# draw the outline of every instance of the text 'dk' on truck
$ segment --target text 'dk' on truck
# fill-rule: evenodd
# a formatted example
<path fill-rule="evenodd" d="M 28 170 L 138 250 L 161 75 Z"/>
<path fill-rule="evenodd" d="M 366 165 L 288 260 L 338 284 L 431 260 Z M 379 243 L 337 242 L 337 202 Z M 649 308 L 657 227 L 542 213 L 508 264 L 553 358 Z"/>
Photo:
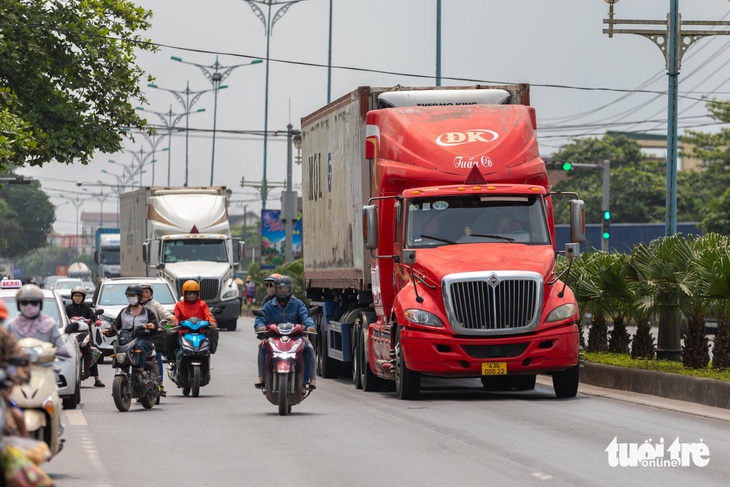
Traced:
<path fill-rule="evenodd" d="M 415 399 L 420 393 L 422 375 L 449 378 L 480 378 L 486 389 L 534 389 L 536 374 L 551 374 L 557 397 L 573 397 L 577 392 L 579 373 L 578 307 L 572 291 L 557 272 L 553 206 L 555 193 L 550 192 L 545 165 L 537 150 L 535 110 L 529 106 L 529 85 L 517 84 L 486 87 L 382 88 L 362 87 L 302 119 L 304 246 L 304 278 L 307 295 L 318 308 L 318 373 L 326 378 L 351 373 L 356 387 L 371 391 L 394 385 L 400 399 Z M 585 239 L 583 201 L 571 199 L 571 242 L 564 249 L 570 259 L 579 253 L 579 243 Z"/>
<path fill-rule="evenodd" d="M 232 237 L 228 217 L 228 195 L 225 187 L 194 188 L 188 187 L 146 187 L 127 193 L 123 193 L 120 198 L 122 241 L 121 253 L 122 275 L 126 277 L 143 276 L 154 274 L 167 280 L 180 297 L 183 283 L 188 280 L 196 280 L 200 286 L 200 297 L 208 304 L 220 327 L 235 331 L 240 311 L 240 305 L 238 288 L 234 281 L 235 273 L 239 266 L 243 241 Z"/>

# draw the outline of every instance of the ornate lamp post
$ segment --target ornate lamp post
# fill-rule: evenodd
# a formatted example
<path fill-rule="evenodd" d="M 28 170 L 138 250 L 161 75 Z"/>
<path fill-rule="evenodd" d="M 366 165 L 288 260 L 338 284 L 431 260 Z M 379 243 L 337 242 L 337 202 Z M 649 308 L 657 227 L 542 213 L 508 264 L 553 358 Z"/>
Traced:
<path fill-rule="evenodd" d="M 264 26 L 266 39 L 266 69 L 265 92 L 264 136 L 263 162 L 262 195 L 262 210 L 266 208 L 266 202 L 268 190 L 267 183 L 267 154 L 268 132 L 268 111 L 269 89 L 269 71 L 270 49 L 270 39 L 273 27 L 278 20 L 281 19 L 292 5 L 298 3 L 303 0 L 290 0 L 286 1 L 268 0 L 242 0 L 250 6 L 256 16 L 260 19 Z M 260 7 L 256 4 L 260 4 L 266 7 L 266 14 Z M 272 18 L 272 6 L 276 9 Z"/>
<path fill-rule="evenodd" d="M 217 125 L 217 110 L 218 90 L 221 89 L 221 84 L 230 74 L 233 70 L 239 67 L 262 63 L 262 59 L 255 59 L 250 62 L 231 66 L 226 66 L 220 65 L 217 56 L 215 62 L 211 65 L 203 65 L 182 60 L 181 57 L 171 56 L 171 59 L 182 63 L 192 65 L 198 67 L 212 84 L 214 92 L 214 110 L 211 168 L 210 186 L 213 185 L 214 168 L 215 158 L 216 133 Z"/>
<path fill-rule="evenodd" d="M 156 114 L 164 124 L 167 131 L 168 141 L 168 145 L 166 149 L 168 154 L 167 171 L 167 186 L 170 187 L 171 163 L 171 140 L 173 129 L 182 118 L 182 117 L 190 114 L 191 112 L 173 113 L 171 104 L 168 112 L 160 112 L 146 109 L 140 106 L 135 108 L 138 110 Z M 198 113 L 203 112 L 206 110 L 202 108 L 192 113 Z M 154 183 L 154 176 L 153 178 L 153 185 Z"/>
<path fill-rule="evenodd" d="M 157 89 L 167 91 L 173 94 L 178 101 L 183 107 L 186 116 L 185 141 L 186 148 L 185 155 L 185 171 L 184 186 L 188 187 L 189 163 L 189 117 L 191 109 L 194 105 L 204 93 L 227 88 L 227 86 L 223 85 L 212 89 L 192 91 L 189 87 L 189 82 L 187 82 L 185 90 L 174 90 L 167 88 L 160 87 L 153 83 L 149 83 L 148 86 Z M 182 95 L 185 95 L 184 99 Z"/>

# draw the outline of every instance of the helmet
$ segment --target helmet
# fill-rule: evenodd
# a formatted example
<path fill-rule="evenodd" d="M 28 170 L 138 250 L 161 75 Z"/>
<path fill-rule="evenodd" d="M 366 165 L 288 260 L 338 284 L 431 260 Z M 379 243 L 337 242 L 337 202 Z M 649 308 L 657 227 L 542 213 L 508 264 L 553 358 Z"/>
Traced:
<path fill-rule="evenodd" d="M 137 296 L 142 297 L 142 287 L 138 285 L 129 285 L 126 290 L 125 292 L 126 296 L 132 296 L 136 295 Z"/>
<path fill-rule="evenodd" d="M 27 279 L 25 283 L 26 284 L 32 284 L 36 285 L 38 284 L 35 278 L 31 277 L 32 278 Z"/>
<path fill-rule="evenodd" d="M 7 308 L 3 300 L 1 298 L 0 301 L 0 322 L 8 317 L 9 313 Z"/>
<path fill-rule="evenodd" d="M 281 275 L 277 273 L 274 273 L 264 279 L 264 281 L 274 281 L 278 278 L 282 276 Z"/>
<path fill-rule="evenodd" d="M 182 292 L 184 293 L 191 292 L 195 292 L 199 293 L 200 291 L 200 287 L 197 281 L 193 280 L 186 280 L 182 287 Z"/>
<path fill-rule="evenodd" d="M 140 283 L 140 287 L 142 290 L 147 289 L 153 292 L 153 289 L 151 284 L 149 281 L 145 281 Z"/>
<path fill-rule="evenodd" d="M 25 300 L 30 300 L 39 301 L 42 309 L 43 303 L 43 292 L 38 286 L 31 284 L 26 284 L 19 289 L 16 294 L 16 301 L 19 311 L 20 309 L 20 301 Z"/>
<path fill-rule="evenodd" d="M 72 288 L 71 293 L 71 297 L 75 294 L 82 294 L 84 298 L 86 297 L 87 293 L 87 292 L 84 286 L 76 286 Z"/>
<path fill-rule="evenodd" d="M 274 283 L 274 288 L 275 296 L 280 300 L 284 301 L 289 299 L 293 295 L 294 287 L 293 283 L 290 277 L 284 275 L 277 278 Z"/>

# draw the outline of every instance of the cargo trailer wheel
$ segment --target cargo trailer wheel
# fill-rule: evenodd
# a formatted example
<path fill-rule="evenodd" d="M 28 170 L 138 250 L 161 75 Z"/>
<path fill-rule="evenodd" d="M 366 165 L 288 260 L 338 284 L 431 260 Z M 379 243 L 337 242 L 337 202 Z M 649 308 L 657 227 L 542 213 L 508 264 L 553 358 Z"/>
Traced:
<path fill-rule="evenodd" d="M 576 365 L 562 372 L 556 372 L 552 374 L 553 386 L 557 398 L 571 398 L 576 396 L 579 383 L 579 365 Z"/>

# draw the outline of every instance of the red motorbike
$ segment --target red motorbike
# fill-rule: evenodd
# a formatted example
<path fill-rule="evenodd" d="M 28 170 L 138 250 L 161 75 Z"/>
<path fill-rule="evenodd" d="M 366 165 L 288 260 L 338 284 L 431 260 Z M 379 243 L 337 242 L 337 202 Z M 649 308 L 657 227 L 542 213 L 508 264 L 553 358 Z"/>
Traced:
<path fill-rule="evenodd" d="M 86 380 L 90 375 L 90 367 L 96 362 L 102 353 L 93 347 L 91 341 L 91 329 L 92 321 L 88 319 L 78 316 L 69 318 L 69 321 L 78 323 L 79 327 L 77 332 L 75 332 L 76 338 L 79 344 L 81 367 L 81 380 Z M 93 324 L 100 327 L 101 322 L 97 319 Z"/>
<path fill-rule="evenodd" d="M 302 402 L 311 392 L 304 387 L 304 367 L 305 329 L 302 324 L 282 323 L 280 324 L 269 324 L 265 332 L 258 335 L 263 335 L 265 340 L 262 346 L 266 347 L 265 380 L 265 387 L 261 388 L 268 401 L 278 406 L 280 415 L 286 415 L 290 413 L 293 406 Z"/>

